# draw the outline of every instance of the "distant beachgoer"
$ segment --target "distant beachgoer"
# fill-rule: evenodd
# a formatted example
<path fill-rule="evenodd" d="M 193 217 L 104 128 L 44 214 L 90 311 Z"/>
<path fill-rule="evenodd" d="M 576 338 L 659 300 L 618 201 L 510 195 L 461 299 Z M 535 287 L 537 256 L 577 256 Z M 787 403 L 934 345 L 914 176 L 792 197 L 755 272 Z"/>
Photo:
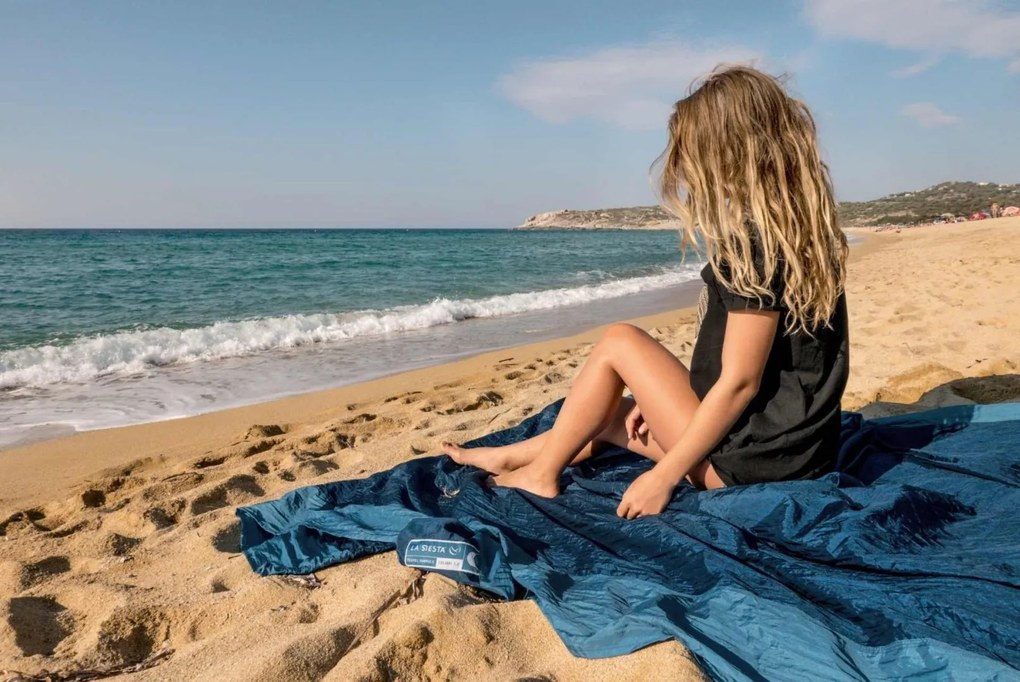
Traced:
<path fill-rule="evenodd" d="M 668 124 L 669 144 L 658 160 L 663 204 L 683 221 L 685 248 L 699 236 L 709 261 L 700 274 L 705 282 L 690 369 L 644 330 L 626 323 L 611 324 L 594 348 L 575 380 L 551 429 L 526 441 L 496 448 L 465 448 L 445 442 L 442 449 L 455 460 L 493 472 L 495 485 L 519 488 L 544 497 L 558 495 L 558 478 L 567 465 L 576 464 L 608 444 L 622 446 L 657 463 L 629 484 L 616 512 L 629 518 L 661 513 L 684 478 L 700 489 L 817 477 L 833 470 L 839 443 L 841 398 L 848 378 L 848 336 L 845 294 L 847 242 L 839 227 L 829 170 L 820 157 L 814 120 L 805 104 L 787 94 L 778 79 L 748 67 L 719 67 L 675 105 Z"/>
<path fill-rule="evenodd" d="M 1000 206 L 996 202 L 991 205 L 991 218 L 997 218 L 1001 216 L 1001 211 Z"/>

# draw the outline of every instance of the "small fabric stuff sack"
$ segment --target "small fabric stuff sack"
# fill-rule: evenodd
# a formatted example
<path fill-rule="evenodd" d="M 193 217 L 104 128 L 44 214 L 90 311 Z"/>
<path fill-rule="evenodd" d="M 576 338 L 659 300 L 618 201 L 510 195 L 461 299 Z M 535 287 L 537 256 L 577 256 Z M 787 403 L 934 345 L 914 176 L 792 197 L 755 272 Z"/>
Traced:
<path fill-rule="evenodd" d="M 498 534 L 484 527 L 474 530 L 454 518 L 421 518 L 412 521 L 402 530 L 397 539 L 396 548 L 398 560 L 402 565 L 438 573 L 458 582 L 489 592 L 505 600 L 513 599 L 517 591 L 510 573 L 509 564 Z"/>

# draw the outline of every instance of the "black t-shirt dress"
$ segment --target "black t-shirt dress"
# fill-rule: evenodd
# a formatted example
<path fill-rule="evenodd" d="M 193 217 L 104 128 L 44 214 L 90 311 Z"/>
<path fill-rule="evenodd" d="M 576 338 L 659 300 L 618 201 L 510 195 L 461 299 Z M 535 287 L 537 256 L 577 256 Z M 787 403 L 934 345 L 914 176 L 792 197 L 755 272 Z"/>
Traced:
<path fill-rule="evenodd" d="M 730 310 L 760 309 L 780 311 L 779 324 L 757 394 L 728 433 L 707 457 L 726 486 L 784 480 L 815 478 L 833 470 L 839 445 L 841 398 L 847 382 L 849 367 L 848 323 L 845 296 L 841 295 L 828 328 L 817 329 L 813 336 L 801 332 L 792 334 L 785 333 L 787 311 L 782 304 L 783 282 L 778 274 L 769 287 L 776 295 L 775 304 L 741 296 L 727 289 L 719 282 L 710 266 L 706 265 L 700 274 L 706 285 L 702 293 L 701 317 L 690 370 L 692 389 L 702 400 L 721 375 L 721 356 L 727 316 Z M 754 239 L 754 263 L 761 273 L 764 265 L 758 246 Z"/>

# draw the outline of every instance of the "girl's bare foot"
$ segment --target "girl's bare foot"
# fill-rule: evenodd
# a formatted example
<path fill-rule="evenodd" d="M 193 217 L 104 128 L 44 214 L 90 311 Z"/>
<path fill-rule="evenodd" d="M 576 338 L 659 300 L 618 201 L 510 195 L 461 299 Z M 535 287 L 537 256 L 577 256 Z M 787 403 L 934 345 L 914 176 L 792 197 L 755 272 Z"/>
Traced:
<path fill-rule="evenodd" d="M 552 498 L 559 494 L 558 482 L 556 478 L 550 479 L 536 471 L 534 467 L 527 465 L 494 477 L 493 482 L 498 486 L 515 488 L 525 490 L 541 497 Z"/>
<path fill-rule="evenodd" d="M 507 473 L 513 470 L 512 462 L 507 454 L 500 451 L 504 448 L 494 447 L 465 448 L 449 442 L 441 442 L 441 450 L 459 464 L 474 466 L 496 475 Z"/>

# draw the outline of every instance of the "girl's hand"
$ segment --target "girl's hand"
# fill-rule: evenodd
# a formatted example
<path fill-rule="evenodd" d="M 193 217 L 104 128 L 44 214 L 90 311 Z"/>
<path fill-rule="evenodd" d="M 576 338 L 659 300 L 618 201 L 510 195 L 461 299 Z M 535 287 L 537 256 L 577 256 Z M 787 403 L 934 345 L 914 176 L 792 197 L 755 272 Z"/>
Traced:
<path fill-rule="evenodd" d="M 677 484 L 661 473 L 653 468 L 635 479 L 625 492 L 616 512 L 618 516 L 628 519 L 632 519 L 642 516 L 659 514 L 666 508 Z"/>
<path fill-rule="evenodd" d="M 635 401 L 634 406 L 628 414 L 625 420 L 625 427 L 628 438 L 635 441 L 641 435 L 647 434 L 649 430 L 648 424 L 644 420 L 639 407 Z"/>

